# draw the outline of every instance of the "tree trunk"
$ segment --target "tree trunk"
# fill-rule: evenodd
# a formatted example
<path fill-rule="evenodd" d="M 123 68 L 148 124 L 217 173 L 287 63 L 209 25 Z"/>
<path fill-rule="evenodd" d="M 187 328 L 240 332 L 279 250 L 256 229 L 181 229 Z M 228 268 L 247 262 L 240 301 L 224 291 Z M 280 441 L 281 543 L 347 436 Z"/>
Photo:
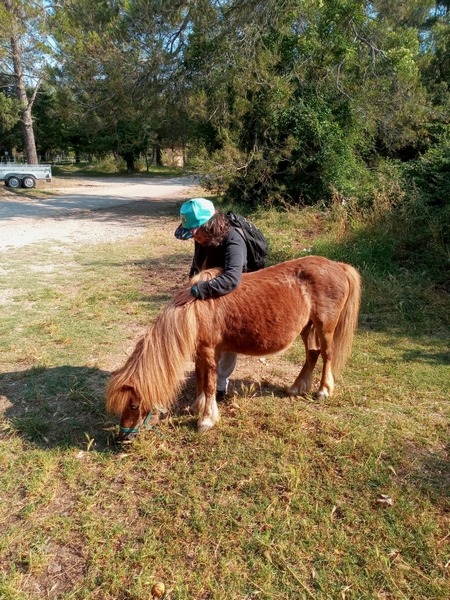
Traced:
<path fill-rule="evenodd" d="M 31 111 L 39 87 L 41 82 L 39 80 L 29 100 L 27 95 L 23 67 L 23 58 L 21 45 L 17 26 L 14 24 L 11 39 L 11 48 L 13 63 L 16 95 L 20 103 L 20 119 L 24 145 L 24 149 L 27 162 L 31 164 L 38 164 L 38 160 L 35 141 Z M 17 19 L 16 13 L 14 13 L 12 0 L 3 0 L 8 11 Z"/>
<path fill-rule="evenodd" d="M 128 153 L 123 155 L 124 160 L 125 159 L 127 167 L 127 172 L 129 173 L 133 173 L 135 172 L 135 168 L 134 157 L 132 153 Z"/>
<path fill-rule="evenodd" d="M 27 106 L 27 107 L 21 110 L 21 124 L 22 132 L 24 143 L 24 147 L 26 158 L 28 164 L 38 164 L 38 158 L 36 148 L 33 126 L 31 112 L 31 106 Z"/>
<path fill-rule="evenodd" d="M 186 148 L 185 143 L 183 138 L 182 143 L 182 163 L 183 169 L 186 165 Z"/>
<path fill-rule="evenodd" d="M 153 147 L 153 163 L 157 166 L 162 166 L 162 155 L 161 146 L 157 145 Z"/>

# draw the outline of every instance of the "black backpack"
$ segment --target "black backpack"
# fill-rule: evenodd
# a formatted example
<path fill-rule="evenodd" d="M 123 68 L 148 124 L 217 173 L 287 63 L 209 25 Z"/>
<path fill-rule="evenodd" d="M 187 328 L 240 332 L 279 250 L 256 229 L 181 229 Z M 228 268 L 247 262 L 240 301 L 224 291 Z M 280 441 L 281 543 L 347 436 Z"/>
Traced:
<path fill-rule="evenodd" d="M 251 222 L 242 216 L 229 211 L 226 215 L 232 225 L 242 236 L 246 243 L 247 251 L 247 267 L 249 271 L 256 271 L 264 268 L 268 255 L 268 244 L 266 239 L 260 230 Z"/>

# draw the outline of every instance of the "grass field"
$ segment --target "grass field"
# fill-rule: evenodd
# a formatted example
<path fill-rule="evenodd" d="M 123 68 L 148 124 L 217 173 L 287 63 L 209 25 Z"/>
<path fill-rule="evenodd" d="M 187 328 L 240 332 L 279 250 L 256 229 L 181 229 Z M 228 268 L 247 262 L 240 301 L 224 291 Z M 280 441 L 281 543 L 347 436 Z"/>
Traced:
<path fill-rule="evenodd" d="M 86 245 L 36 244 L 3 252 L 0 273 L 1 324 L 0 541 L 0 599 L 23 600 L 44 598 L 126 600 L 148 599 L 155 581 L 164 581 L 169 600 L 308 599 L 446 600 L 450 597 L 449 410 L 450 372 L 448 295 L 434 288 L 423 274 L 395 267 L 383 254 L 385 247 L 368 230 L 335 236 L 328 215 L 310 210 L 278 213 L 270 209 L 252 215 L 270 239 L 272 263 L 313 252 L 353 263 L 363 274 L 364 290 L 360 322 L 352 355 L 333 398 L 319 402 L 312 397 L 291 399 L 285 393 L 304 354 L 299 343 L 281 357 L 247 363 L 236 372 L 233 395 L 221 407 L 221 423 L 206 435 L 197 435 L 194 419 L 183 410 L 194 390 L 191 376 L 174 413 L 158 427 L 121 448 L 113 442 L 118 420 L 104 414 L 104 387 L 111 370 L 124 362 L 140 331 L 185 281 L 193 247 L 173 239 L 176 212 L 161 226 L 153 222 L 142 237 L 110 244 Z"/>

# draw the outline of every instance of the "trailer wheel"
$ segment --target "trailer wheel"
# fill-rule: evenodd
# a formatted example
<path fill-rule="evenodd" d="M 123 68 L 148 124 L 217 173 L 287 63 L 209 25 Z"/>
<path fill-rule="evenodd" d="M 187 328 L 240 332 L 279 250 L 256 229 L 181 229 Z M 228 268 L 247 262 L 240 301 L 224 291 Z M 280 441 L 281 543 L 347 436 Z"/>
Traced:
<path fill-rule="evenodd" d="M 21 183 L 19 178 L 16 176 L 11 176 L 7 179 L 7 183 L 8 187 L 15 188 L 19 188 Z"/>
<path fill-rule="evenodd" d="M 22 180 L 22 187 L 30 189 L 35 187 L 36 185 L 36 179 L 31 175 L 26 175 Z"/>

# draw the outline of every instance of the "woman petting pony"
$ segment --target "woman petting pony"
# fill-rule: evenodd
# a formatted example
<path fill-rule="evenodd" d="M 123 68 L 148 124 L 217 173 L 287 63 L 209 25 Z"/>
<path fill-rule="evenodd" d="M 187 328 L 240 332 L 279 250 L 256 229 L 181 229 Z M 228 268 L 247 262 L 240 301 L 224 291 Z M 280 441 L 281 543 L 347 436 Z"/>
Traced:
<path fill-rule="evenodd" d="M 200 281 L 189 289 L 181 292 L 175 300 L 175 305 L 180 306 L 191 303 L 196 299 L 204 300 L 210 298 L 217 298 L 233 291 L 239 286 L 242 274 L 247 270 L 247 250 L 243 237 L 231 225 L 229 220 L 220 210 L 216 210 L 212 202 L 203 198 L 196 198 L 186 202 L 181 206 L 180 213 L 182 222 L 175 232 L 175 237 L 181 240 L 186 240 L 193 237 L 195 244 L 194 256 L 189 276 L 191 278 L 204 269 L 220 268 L 224 271 L 212 281 Z M 233 352 L 224 352 L 219 360 L 216 399 L 222 401 L 227 391 L 229 379 L 235 367 L 237 359 L 237 354 Z"/>
<path fill-rule="evenodd" d="M 195 359 L 195 370 L 197 393 L 190 410 L 199 416 L 198 431 L 208 431 L 220 418 L 215 396 L 218 364 L 224 352 L 261 356 L 277 353 L 287 349 L 300 334 L 306 349 L 306 359 L 298 376 L 286 393 L 293 396 L 303 395 L 311 391 L 313 370 L 320 354 L 323 362 L 321 379 L 316 395 L 319 399 L 333 394 L 335 378 L 341 373 L 350 351 L 357 324 L 360 300 L 360 276 L 352 266 L 316 256 L 291 260 L 253 273 L 243 273 L 240 285 L 230 294 L 177 305 L 177 300 L 169 304 L 144 335 L 123 367 L 113 374 L 107 389 L 107 410 L 121 415 L 120 430 L 121 439 L 138 430 L 152 411 L 170 408 L 176 399 L 191 361 Z M 184 290 L 177 298 L 183 298 L 190 294 L 190 290 Z M 195 284 L 202 289 L 205 282 Z"/>

